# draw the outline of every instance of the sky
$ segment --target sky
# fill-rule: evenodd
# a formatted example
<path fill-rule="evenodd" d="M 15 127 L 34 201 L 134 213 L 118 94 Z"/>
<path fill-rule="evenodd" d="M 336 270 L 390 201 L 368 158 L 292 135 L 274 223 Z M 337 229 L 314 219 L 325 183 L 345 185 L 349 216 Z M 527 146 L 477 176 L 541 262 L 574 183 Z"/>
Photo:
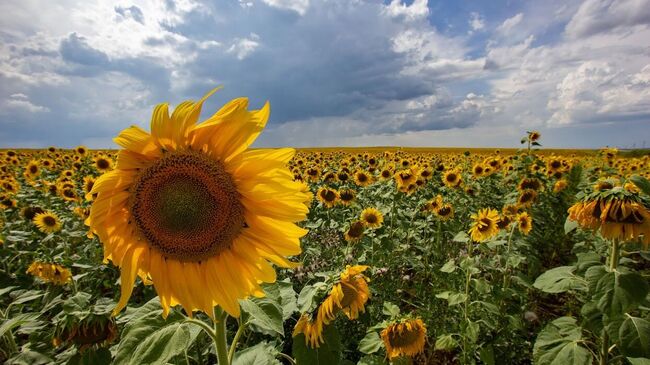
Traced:
<path fill-rule="evenodd" d="M 174 106 L 187 99 L 196 100 L 216 86 L 224 87 L 205 103 L 201 119 L 205 119 L 233 97 L 248 96 L 253 109 L 260 108 L 267 99 L 271 104 L 271 118 L 255 147 L 380 146 L 516 147 L 527 130 L 540 130 L 545 147 L 599 148 L 607 145 L 626 148 L 650 146 L 650 0 L 543 0 L 440 1 L 428 0 L 218 0 L 207 2 L 188 0 L 99 1 L 81 0 L 3 0 L 0 4 L 0 147 L 73 147 L 81 144 L 94 148 L 115 148 L 112 138 L 129 125 L 138 125 L 148 130 L 153 106 L 164 101 Z"/>

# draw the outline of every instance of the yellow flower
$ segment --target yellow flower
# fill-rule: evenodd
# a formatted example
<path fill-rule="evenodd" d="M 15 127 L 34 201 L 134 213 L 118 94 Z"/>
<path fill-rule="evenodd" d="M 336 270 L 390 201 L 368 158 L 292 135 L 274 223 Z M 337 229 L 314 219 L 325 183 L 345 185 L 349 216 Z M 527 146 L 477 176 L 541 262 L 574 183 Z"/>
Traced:
<path fill-rule="evenodd" d="M 325 187 L 321 187 L 317 192 L 317 198 L 325 207 L 330 208 L 336 205 L 336 204 L 339 199 L 339 194 L 336 190 Z"/>
<path fill-rule="evenodd" d="M 348 266 L 340 275 L 340 279 L 332 288 L 329 295 L 320 306 L 318 312 L 318 317 L 322 323 L 326 325 L 333 321 L 339 311 L 342 311 L 350 320 L 354 320 L 358 318 L 359 312 L 365 312 L 365 304 L 370 296 L 367 277 L 362 274 L 368 267 L 363 265 Z"/>
<path fill-rule="evenodd" d="M 381 332 L 381 337 L 385 345 L 388 358 L 391 359 L 402 356 L 407 356 L 411 357 L 420 353 L 424 350 L 427 330 L 425 325 L 422 320 L 418 319 L 408 319 L 398 322 L 392 323 Z"/>
<path fill-rule="evenodd" d="M 378 228 L 382 226 L 383 220 L 383 214 L 378 210 L 374 208 L 367 208 L 362 211 L 360 218 L 361 222 L 368 228 Z"/>
<path fill-rule="evenodd" d="M 527 212 L 523 212 L 519 214 L 518 214 L 516 218 L 517 224 L 518 222 L 518 227 L 519 231 L 523 233 L 524 235 L 528 235 L 532 228 L 532 218 Z"/>
<path fill-rule="evenodd" d="M 345 206 L 349 206 L 354 201 L 356 197 L 356 193 L 354 190 L 350 189 L 344 189 L 339 191 L 339 195 L 340 203 Z"/>
<path fill-rule="evenodd" d="M 345 240 L 349 242 L 354 242 L 358 241 L 363 237 L 365 230 L 365 226 L 363 222 L 361 221 L 355 221 L 350 224 L 350 226 L 344 235 Z"/>
<path fill-rule="evenodd" d="M 312 348 L 319 348 L 321 343 L 324 343 L 324 339 L 322 334 L 323 330 L 323 324 L 318 316 L 317 316 L 315 320 L 310 319 L 309 315 L 305 313 L 301 316 L 299 320 L 295 326 L 291 337 L 295 337 L 300 334 L 304 334 L 306 341 L 307 345 Z"/>
<path fill-rule="evenodd" d="M 443 220 L 443 221 L 447 221 L 448 220 L 454 216 L 454 210 L 452 205 L 447 203 L 445 203 L 435 212 L 437 216 Z"/>
<path fill-rule="evenodd" d="M 496 210 L 487 208 L 489 209 L 481 209 L 478 214 L 474 214 L 470 217 L 474 220 L 469 232 L 473 241 L 482 242 L 494 237 L 498 233 L 499 229 L 497 225 L 499 221 L 499 215 Z"/>
<path fill-rule="evenodd" d="M 357 185 L 363 187 L 367 186 L 373 183 L 374 181 L 373 177 L 371 175 L 364 171 L 357 171 L 354 175 L 354 180 Z"/>
<path fill-rule="evenodd" d="M 58 285 L 63 285 L 71 281 L 72 275 L 70 271 L 60 265 L 40 262 L 33 262 L 28 269 L 27 273 L 39 278 L 44 281 Z"/>
<path fill-rule="evenodd" d="M 45 212 L 36 214 L 33 219 L 34 223 L 42 233 L 51 233 L 58 232 L 61 228 L 61 223 L 60 219 L 57 214 L 50 211 Z"/>
<path fill-rule="evenodd" d="M 459 186 L 462 182 L 462 178 L 459 171 L 457 170 L 450 170 L 446 172 L 445 172 L 442 178 L 443 183 L 448 187 L 454 188 Z"/>
<path fill-rule="evenodd" d="M 562 179 L 557 181 L 556 181 L 553 188 L 553 192 L 556 193 L 563 191 L 566 188 L 568 184 L 566 180 Z"/>
<path fill-rule="evenodd" d="M 235 318 L 240 314 L 238 300 L 253 295 L 262 296 L 261 282 L 275 282 L 277 276 L 270 262 L 285 268 L 295 266 L 286 258 L 301 253 L 299 238 L 307 232 L 294 223 L 304 219 L 308 210 L 305 204 L 311 197 L 294 178 L 286 166 L 294 154 L 294 149 L 252 150 L 248 148 L 265 127 L 271 109 L 267 102 L 261 110 L 249 111 L 247 98 L 234 99 L 202 123 L 196 124 L 203 104 L 213 91 L 197 102 L 186 101 L 178 105 L 170 116 L 167 104 L 159 104 L 153 111 L 150 134 L 136 126 L 124 129 L 114 141 L 123 148 L 118 153 L 115 169 L 102 175 L 94 184 L 91 194 L 96 194 L 87 223 L 103 244 L 105 262 L 111 261 L 121 269 L 121 297 L 114 311 L 114 315 L 125 307 L 131 294 L 136 276 L 152 281 L 163 307 L 163 316 L 167 316 L 171 306 L 180 304 L 190 316 L 197 309 L 213 317 L 213 306 L 218 305 Z"/>

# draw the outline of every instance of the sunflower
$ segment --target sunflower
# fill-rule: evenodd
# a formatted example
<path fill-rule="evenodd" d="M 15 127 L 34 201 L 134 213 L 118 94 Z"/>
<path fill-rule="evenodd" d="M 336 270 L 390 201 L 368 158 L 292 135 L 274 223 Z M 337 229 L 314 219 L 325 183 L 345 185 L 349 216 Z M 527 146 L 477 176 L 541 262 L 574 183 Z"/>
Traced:
<path fill-rule="evenodd" d="M 499 230 L 497 225 L 499 220 L 499 215 L 496 210 L 487 208 L 479 210 L 478 214 L 474 214 L 470 217 L 474 220 L 469 232 L 473 241 L 482 242 L 491 238 L 497 234 Z"/>
<path fill-rule="evenodd" d="M 453 217 L 454 213 L 454 211 L 453 206 L 447 203 L 445 204 L 444 204 L 435 212 L 437 216 L 443 220 L 444 221 L 446 221 Z"/>
<path fill-rule="evenodd" d="M 536 142 L 541 137 L 541 133 L 538 131 L 532 131 L 528 133 L 528 137 L 531 142 Z"/>
<path fill-rule="evenodd" d="M 443 205 L 443 199 L 442 197 L 439 193 L 436 197 L 428 201 L 425 205 L 424 209 L 431 212 L 436 213 Z"/>
<path fill-rule="evenodd" d="M 579 201 L 569 208 L 569 219 L 577 222 L 584 228 L 595 230 L 600 230 L 601 235 L 608 239 L 617 239 L 623 241 L 641 239 L 646 247 L 650 242 L 650 209 L 641 203 L 629 198 L 624 198 L 614 195 L 607 198 L 599 198 L 592 200 Z"/>
<path fill-rule="evenodd" d="M 357 186 L 365 187 L 373 183 L 374 181 L 373 177 L 371 175 L 364 171 L 361 170 L 354 173 L 354 180 Z"/>
<path fill-rule="evenodd" d="M 302 333 L 305 337 L 306 343 L 310 348 L 319 348 L 321 343 L 324 343 L 323 332 L 323 324 L 318 315 L 313 321 L 307 313 L 302 314 L 295 326 L 291 337 L 295 337 Z"/>
<path fill-rule="evenodd" d="M 88 175 L 83 178 L 83 190 L 85 194 L 85 199 L 88 201 L 92 201 L 94 198 L 93 194 L 91 194 L 92 189 L 96 181 L 95 177 Z"/>
<path fill-rule="evenodd" d="M 403 356 L 413 356 L 423 352 L 425 343 L 427 330 L 425 325 L 421 319 L 407 319 L 392 323 L 385 328 L 380 334 L 385 346 L 388 358 L 391 359 Z"/>
<path fill-rule="evenodd" d="M 80 156 L 85 156 L 88 151 L 88 150 L 85 146 L 81 145 L 75 148 L 75 152 Z"/>
<path fill-rule="evenodd" d="M 345 206 L 349 206 L 354 201 L 356 197 L 356 193 L 354 190 L 350 189 L 343 189 L 339 191 L 339 195 L 340 203 Z"/>
<path fill-rule="evenodd" d="M 335 190 L 327 187 L 323 187 L 318 190 L 316 195 L 318 200 L 322 203 L 325 207 L 330 208 L 336 205 L 336 204 L 339 199 L 339 193 Z"/>
<path fill-rule="evenodd" d="M 38 161 L 33 160 L 29 162 L 25 168 L 25 172 L 24 172 L 26 177 L 31 180 L 36 178 L 40 175 L 41 171 L 40 169 L 40 165 Z"/>
<path fill-rule="evenodd" d="M 25 220 L 31 222 L 37 214 L 43 213 L 44 211 L 41 207 L 35 206 L 26 206 L 28 207 L 24 207 L 21 211 L 21 214 Z"/>
<path fill-rule="evenodd" d="M 131 294 L 136 275 L 144 279 L 150 278 L 160 298 L 164 317 L 168 315 L 170 307 L 180 304 L 190 316 L 197 309 L 213 317 L 213 306 L 218 305 L 235 318 L 240 314 L 238 300 L 253 295 L 262 296 L 261 282 L 275 282 L 277 276 L 270 262 L 283 267 L 295 266 L 286 257 L 301 253 L 299 238 L 307 232 L 294 223 L 304 219 L 308 210 L 305 203 L 311 196 L 302 190 L 302 184 L 293 181 L 287 165 L 294 154 L 294 149 L 254 150 L 248 149 L 266 125 L 271 110 L 267 102 L 261 110 L 249 111 L 246 97 L 232 100 L 201 124 L 196 124 L 203 104 L 212 91 L 197 102 L 186 101 L 178 105 L 170 116 L 167 104 L 160 104 L 153 111 L 150 134 L 136 126 L 124 129 L 114 141 L 123 148 L 118 153 L 115 169 L 102 175 L 94 184 L 91 194 L 96 194 L 87 223 L 103 244 L 105 261 L 111 261 L 121 269 L 121 297 L 114 310 L 115 315 L 125 307 Z"/>
<path fill-rule="evenodd" d="M 566 180 L 562 179 L 557 181 L 556 181 L 553 187 L 553 191 L 554 193 L 558 193 L 562 191 L 566 188 L 568 184 Z"/>
<path fill-rule="evenodd" d="M 520 232 L 521 232 L 525 235 L 528 235 L 532 228 L 532 217 L 526 212 L 522 212 L 516 216 L 516 220 L 518 224 L 518 228 Z"/>
<path fill-rule="evenodd" d="M 478 163 L 473 166 L 472 171 L 473 176 L 476 178 L 483 176 L 484 172 L 484 168 L 482 164 Z"/>
<path fill-rule="evenodd" d="M 318 313 L 318 317 L 322 323 L 326 325 L 333 321 L 339 311 L 341 311 L 351 320 L 357 319 L 360 312 L 365 312 L 365 304 L 370 296 L 368 284 L 368 278 L 362 273 L 369 267 L 364 265 L 358 265 L 352 266 L 348 265 L 344 271 L 340 274 L 340 280 L 334 284 L 328 296 L 319 307 Z"/>
<path fill-rule="evenodd" d="M 523 178 L 518 185 L 517 188 L 520 191 L 528 190 L 528 189 L 537 191 L 538 189 L 539 191 L 542 186 L 541 181 L 535 178 Z"/>
<path fill-rule="evenodd" d="M 16 207 L 17 206 L 17 202 L 16 200 L 11 198 L 11 195 L 1 194 L 0 195 L 0 209 L 11 209 Z"/>
<path fill-rule="evenodd" d="M 365 231 L 365 227 L 364 222 L 360 221 L 355 221 L 350 224 L 350 226 L 344 235 L 345 240 L 349 242 L 355 242 L 360 240 L 363 236 Z"/>
<path fill-rule="evenodd" d="M 34 216 L 33 221 L 40 231 L 44 233 L 51 233 L 58 232 L 61 228 L 61 222 L 59 217 L 54 212 L 48 211 L 44 211 L 46 212 L 39 213 Z"/>
<path fill-rule="evenodd" d="M 537 198 L 537 193 L 536 191 L 531 189 L 522 190 L 518 198 L 517 203 L 522 207 L 527 207 L 531 206 L 536 200 Z"/>
<path fill-rule="evenodd" d="M 454 188 L 459 186 L 461 184 L 462 180 L 462 179 L 458 170 L 450 170 L 446 172 L 445 173 L 442 178 L 443 183 L 448 187 Z"/>
<path fill-rule="evenodd" d="M 374 208 L 370 207 L 363 210 L 360 216 L 360 221 L 368 228 L 378 228 L 382 226 L 383 220 L 383 214 L 378 210 Z"/>
<path fill-rule="evenodd" d="M 98 156 L 94 159 L 95 167 L 99 172 L 103 173 L 111 170 L 113 166 L 113 160 L 110 158 L 106 156 L 101 155 L 99 156 Z"/>
<path fill-rule="evenodd" d="M 26 272 L 46 282 L 51 283 L 58 285 L 63 285 L 71 281 L 72 277 L 70 270 L 61 266 L 56 264 L 46 263 L 36 261 L 31 264 Z"/>

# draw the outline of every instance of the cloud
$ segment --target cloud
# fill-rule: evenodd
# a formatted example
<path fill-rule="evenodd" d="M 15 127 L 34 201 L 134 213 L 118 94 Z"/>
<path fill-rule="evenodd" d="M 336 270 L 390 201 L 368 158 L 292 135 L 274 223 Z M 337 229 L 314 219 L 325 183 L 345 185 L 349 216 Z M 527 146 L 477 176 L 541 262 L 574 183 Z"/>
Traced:
<path fill-rule="evenodd" d="M 127 7 L 117 6 L 114 8 L 115 12 L 119 15 L 121 19 L 132 19 L 137 22 L 144 25 L 144 16 L 142 11 L 138 6 L 132 5 L 134 6 Z"/>
<path fill-rule="evenodd" d="M 501 24 L 497 27 L 496 32 L 506 36 L 517 26 L 520 24 L 524 17 L 524 13 L 519 13 L 515 15 L 514 16 L 507 19 Z"/>
<path fill-rule="evenodd" d="M 402 3 L 402 0 L 392 0 L 384 9 L 385 13 L 391 17 L 398 18 L 402 18 L 406 20 L 411 21 L 420 20 L 427 17 L 429 14 L 428 0 L 415 0 L 409 5 Z"/>
<path fill-rule="evenodd" d="M 309 0 L 261 0 L 265 3 L 270 6 L 282 9 L 291 10 L 303 16 L 309 7 Z"/>
<path fill-rule="evenodd" d="M 613 30 L 619 30 L 633 26 L 650 24 L 650 0 L 586 0 L 581 5 L 566 27 L 566 33 L 569 38 L 577 38 L 584 37 Z"/>
<path fill-rule="evenodd" d="M 24 94 L 20 93 L 13 94 L 2 103 L 4 111 L 0 112 L 3 114 L 9 111 L 22 111 L 30 113 L 40 113 L 49 112 L 50 110 L 46 107 L 39 105 L 34 104 L 30 101 L 28 96 Z"/>
<path fill-rule="evenodd" d="M 260 46 L 258 34 L 252 33 L 249 38 L 236 38 L 230 48 L 226 52 L 235 54 L 237 59 L 242 60 L 244 59 L 254 52 L 256 48 Z"/>
<path fill-rule="evenodd" d="M 477 31 L 484 30 L 485 28 L 485 21 L 484 19 L 479 13 L 475 12 L 471 12 L 470 14 L 470 18 L 468 23 L 472 31 Z"/>

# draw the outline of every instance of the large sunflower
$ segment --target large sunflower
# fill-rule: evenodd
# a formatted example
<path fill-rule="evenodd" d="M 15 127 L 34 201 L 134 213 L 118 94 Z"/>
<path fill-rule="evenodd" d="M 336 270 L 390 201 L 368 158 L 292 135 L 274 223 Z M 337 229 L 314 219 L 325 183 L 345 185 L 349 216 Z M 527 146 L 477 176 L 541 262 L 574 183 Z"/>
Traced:
<path fill-rule="evenodd" d="M 123 148 L 118 154 L 115 169 L 102 175 L 94 184 L 91 194 L 97 194 L 86 222 L 104 245 L 104 258 L 121 267 L 121 297 L 115 309 L 115 314 L 125 307 L 131 294 L 136 275 L 145 280 L 151 279 L 160 298 L 165 317 L 173 305 L 180 304 L 190 316 L 197 309 L 212 316 L 214 306 L 219 305 L 232 316 L 240 316 L 238 300 L 250 295 L 263 296 L 260 282 L 274 282 L 277 278 L 270 262 L 283 267 L 293 266 L 287 257 L 301 253 L 299 238 L 307 232 L 293 223 L 304 219 L 308 210 L 305 204 L 310 198 L 286 167 L 294 153 L 294 149 L 252 150 L 248 148 L 264 128 L 269 116 L 270 108 L 267 102 L 261 110 L 249 111 L 246 97 L 232 100 L 204 122 L 197 124 L 202 105 L 212 91 L 197 102 L 186 101 L 177 106 L 170 117 L 167 104 L 160 104 L 154 110 L 151 121 L 151 134 L 136 126 L 124 129 L 114 141 Z"/>

